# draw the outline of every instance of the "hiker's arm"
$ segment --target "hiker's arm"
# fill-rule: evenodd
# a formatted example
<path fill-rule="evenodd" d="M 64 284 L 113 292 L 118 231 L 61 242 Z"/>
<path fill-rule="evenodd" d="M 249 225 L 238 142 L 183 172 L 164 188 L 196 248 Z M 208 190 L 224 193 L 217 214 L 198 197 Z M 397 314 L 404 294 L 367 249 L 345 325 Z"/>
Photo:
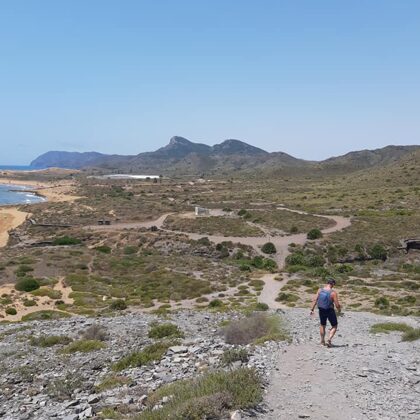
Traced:
<path fill-rule="evenodd" d="M 332 294 L 332 297 L 335 305 L 338 311 L 341 311 L 341 306 L 338 299 L 338 294 L 335 290 Z"/>
<path fill-rule="evenodd" d="M 320 288 L 317 293 L 313 299 L 311 309 L 311 313 L 313 313 L 318 299 L 320 292 Z"/>

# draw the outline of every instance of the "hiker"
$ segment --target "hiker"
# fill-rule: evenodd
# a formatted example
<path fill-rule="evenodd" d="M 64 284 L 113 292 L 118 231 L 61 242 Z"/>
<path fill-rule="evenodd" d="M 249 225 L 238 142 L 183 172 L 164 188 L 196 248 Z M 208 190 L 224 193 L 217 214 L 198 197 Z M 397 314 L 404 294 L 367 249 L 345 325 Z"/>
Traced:
<path fill-rule="evenodd" d="M 316 304 L 318 305 L 320 322 L 320 327 L 321 345 L 326 345 L 331 348 L 331 342 L 337 330 L 337 317 L 334 308 L 334 304 L 338 311 L 341 311 L 341 306 L 339 302 L 337 292 L 333 289 L 336 283 L 336 282 L 333 278 L 329 278 L 326 285 L 322 288 L 319 289 L 313 301 L 310 315 L 313 315 Z M 331 323 L 331 328 L 327 342 L 325 344 L 325 331 L 327 320 Z"/>

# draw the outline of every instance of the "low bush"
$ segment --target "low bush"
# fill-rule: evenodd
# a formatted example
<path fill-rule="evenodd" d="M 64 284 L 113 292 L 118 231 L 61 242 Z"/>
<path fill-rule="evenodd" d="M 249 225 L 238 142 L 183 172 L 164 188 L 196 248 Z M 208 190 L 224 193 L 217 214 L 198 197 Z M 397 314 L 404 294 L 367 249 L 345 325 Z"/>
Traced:
<path fill-rule="evenodd" d="M 299 298 L 298 296 L 290 293 L 280 292 L 278 296 L 275 300 L 279 302 L 296 302 Z"/>
<path fill-rule="evenodd" d="M 12 316 L 17 314 L 17 310 L 13 307 L 8 307 L 7 309 L 6 307 L 5 313 L 8 315 L 12 315 Z"/>
<path fill-rule="evenodd" d="M 259 302 L 255 304 L 254 309 L 256 311 L 266 311 L 270 308 L 269 307 L 266 303 Z"/>
<path fill-rule="evenodd" d="M 112 250 L 109 246 L 103 245 L 99 246 L 98 246 L 94 248 L 96 251 L 107 254 L 110 254 Z"/>
<path fill-rule="evenodd" d="M 221 357 L 221 361 L 223 365 L 229 365 L 235 362 L 239 361 L 243 363 L 247 363 L 249 360 L 249 355 L 248 351 L 244 348 L 239 348 L 235 349 L 226 349 Z"/>
<path fill-rule="evenodd" d="M 98 324 L 94 324 L 90 326 L 83 332 L 82 336 L 84 340 L 107 341 L 108 337 L 108 333 L 106 327 L 103 326 Z"/>
<path fill-rule="evenodd" d="M 34 300 L 28 299 L 24 299 L 23 304 L 26 307 L 32 307 L 37 305 L 36 301 Z"/>
<path fill-rule="evenodd" d="M 61 353 L 66 354 L 72 354 L 78 352 L 86 353 L 98 350 L 105 348 L 105 344 L 102 342 L 98 340 L 88 340 L 82 339 L 73 342 L 63 349 L 62 349 Z"/>
<path fill-rule="evenodd" d="M 173 343 L 167 342 L 159 342 L 146 346 L 143 350 L 132 353 L 124 357 L 114 364 L 112 366 L 112 370 L 117 371 L 121 371 L 128 368 L 133 367 L 139 367 L 147 364 L 153 361 L 161 359 Z"/>
<path fill-rule="evenodd" d="M 53 244 L 53 245 L 58 246 L 76 245 L 81 244 L 81 240 L 77 238 L 72 237 L 65 235 L 67 236 L 58 237 L 54 239 Z"/>
<path fill-rule="evenodd" d="M 388 308 L 390 304 L 388 298 L 384 297 L 380 297 L 375 300 L 375 307 L 377 307 L 380 309 L 384 309 Z"/>
<path fill-rule="evenodd" d="M 395 331 L 399 332 L 403 332 L 402 341 L 415 341 L 420 339 L 420 328 L 414 328 L 406 324 L 402 323 L 379 323 L 371 326 L 370 331 L 372 333 L 387 333 Z"/>
<path fill-rule="evenodd" d="M 387 252 L 385 248 L 381 245 L 379 244 L 377 244 L 373 246 L 368 250 L 369 255 L 374 259 L 381 260 L 385 261 L 387 258 Z"/>
<path fill-rule="evenodd" d="M 210 301 L 208 306 L 211 308 L 216 308 L 224 306 L 223 301 L 222 301 L 218 299 L 213 299 L 215 300 Z"/>
<path fill-rule="evenodd" d="M 415 341 L 419 339 L 420 339 L 420 328 L 411 328 L 411 329 L 405 332 L 404 333 L 402 337 L 402 341 Z"/>
<path fill-rule="evenodd" d="M 268 242 L 264 244 L 261 249 L 265 254 L 275 254 L 277 251 L 275 246 L 272 242 Z"/>
<path fill-rule="evenodd" d="M 104 378 L 101 383 L 100 383 L 95 387 L 98 392 L 102 392 L 111 389 L 125 385 L 128 385 L 131 381 L 131 379 L 123 376 L 114 375 L 110 375 L 110 376 Z"/>
<path fill-rule="evenodd" d="M 321 238 L 322 238 L 323 235 L 320 229 L 316 228 L 312 229 L 307 233 L 307 239 L 311 240 L 315 240 Z"/>
<path fill-rule="evenodd" d="M 47 387 L 47 392 L 50 397 L 59 401 L 69 400 L 72 396 L 75 390 L 82 388 L 82 380 L 80 376 L 76 374 L 72 374 L 68 373 L 64 378 L 61 378 L 50 381 Z"/>
<path fill-rule="evenodd" d="M 29 340 L 30 345 L 44 348 L 47 347 L 51 347 L 57 345 L 66 345 L 73 341 L 70 337 L 64 336 L 40 336 L 38 337 L 31 337 L 30 342 Z"/>
<path fill-rule="evenodd" d="M 41 310 L 43 311 L 39 311 L 27 314 L 22 317 L 22 321 L 48 320 L 67 318 L 71 317 L 72 316 L 68 313 L 60 311 L 48 310 Z"/>
<path fill-rule="evenodd" d="M 114 300 L 110 303 L 109 308 L 112 310 L 123 310 L 127 309 L 127 305 L 125 301 L 121 299 L 118 299 Z"/>
<path fill-rule="evenodd" d="M 282 327 L 280 319 L 278 316 L 270 316 L 260 313 L 253 313 L 252 315 L 230 323 L 224 329 L 224 336 L 226 343 L 238 345 L 244 345 L 252 343 L 261 343 L 270 340 L 284 340 L 288 338 L 288 336 Z"/>
<path fill-rule="evenodd" d="M 151 338 L 157 339 L 168 338 L 183 338 L 184 336 L 183 332 L 181 331 L 177 325 L 169 323 L 165 323 L 163 324 L 153 325 L 150 329 L 148 333 L 148 337 Z"/>
<path fill-rule="evenodd" d="M 197 378 L 179 381 L 162 387 L 150 395 L 148 399 L 148 409 L 138 416 L 136 420 L 145 420 L 168 419 L 173 420 L 182 419 L 191 420 L 224 418 L 229 410 L 244 409 L 253 407 L 261 402 L 263 394 L 261 379 L 254 369 L 243 368 L 228 372 L 222 371 L 211 372 Z M 163 397 L 171 397 L 168 403 L 162 408 L 158 410 L 151 410 Z"/>
<path fill-rule="evenodd" d="M 38 281 L 35 279 L 31 277 L 25 277 L 17 282 L 15 286 L 15 289 L 19 291 L 30 292 L 34 290 L 39 289 L 40 285 Z"/>

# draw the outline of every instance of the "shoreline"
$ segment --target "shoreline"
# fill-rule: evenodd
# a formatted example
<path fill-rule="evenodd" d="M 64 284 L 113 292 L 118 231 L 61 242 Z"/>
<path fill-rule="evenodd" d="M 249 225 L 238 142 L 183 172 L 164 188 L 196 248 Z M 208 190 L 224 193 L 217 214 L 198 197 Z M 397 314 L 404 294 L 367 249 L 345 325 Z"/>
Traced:
<path fill-rule="evenodd" d="M 29 193 L 35 194 L 46 199 L 42 203 L 49 202 L 70 202 L 82 197 L 71 195 L 71 190 L 74 186 L 74 182 L 50 183 L 27 180 L 18 180 L 10 177 L 8 178 L 0 178 L 0 184 L 6 185 L 26 186 L 33 189 L 28 190 Z M 31 203 L 9 204 L 0 205 L 0 249 L 6 247 L 9 239 L 9 231 L 16 228 L 26 221 L 26 219 L 31 216 L 31 213 L 19 210 L 19 207 L 24 205 L 39 204 L 41 203 Z"/>

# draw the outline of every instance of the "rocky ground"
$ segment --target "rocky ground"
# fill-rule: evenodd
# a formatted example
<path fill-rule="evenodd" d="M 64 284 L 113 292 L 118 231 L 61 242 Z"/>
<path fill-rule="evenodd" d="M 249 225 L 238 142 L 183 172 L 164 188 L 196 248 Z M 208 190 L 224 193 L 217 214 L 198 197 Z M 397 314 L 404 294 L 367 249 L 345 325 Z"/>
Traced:
<path fill-rule="evenodd" d="M 129 368 L 120 373 L 131 381 L 113 389 L 100 391 L 96 386 L 112 374 L 110 365 L 125 355 L 151 342 L 147 335 L 150 324 L 159 318 L 146 314 L 128 314 L 114 317 L 94 319 L 78 317 L 63 320 L 0 325 L 0 417 L 6 420 L 19 419 L 81 419 L 94 417 L 104 407 L 124 407 L 127 412 L 140 411 L 149 392 L 163 384 L 198 375 L 205 369 L 218 367 L 224 349 L 229 348 L 220 334 L 220 325 L 223 321 L 239 316 L 232 313 L 228 314 L 182 311 L 170 317 L 185 333 L 185 338 L 169 350 L 161 361 L 141 368 Z M 256 367 L 266 381 L 266 398 L 261 406 L 249 411 L 235 414 L 236 418 L 287 419 L 309 418 L 352 419 L 416 419 L 420 417 L 420 395 L 419 342 L 401 342 L 400 333 L 372 335 L 368 330 L 372 324 L 389 320 L 408 323 L 417 327 L 420 320 L 412 318 L 388 318 L 372 314 L 349 312 L 339 319 L 339 330 L 332 349 L 319 346 L 318 325 L 316 318 L 310 318 L 307 310 L 288 309 L 282 314 L 294 339 L 291 344 L 270 342 L 249 351 L 252 355 L 248 365 Z M 63 335 L 78 339 L 85 330 L 94 323 L 104 326 L 107 332 L 106 348 L 91 353 L 59 354 L 60 346 L 42 348 L 30 345 L 30 338 L 42 335 Z"/>
<path fill-rule="evenodd" d="M 184 311 L 172 316 L 171 322 L 176 323 L 185 334 L 185 339 L 170 348 L 162 360 L 140 368 L 130 368 L 116 374 L 111 371 L 111 365 L 125 355 L 142 348 L 153 341 L 146 336 L 150 325 L 159 318 L 153 315 L 133 314 L 95 320 L 81 317 L 55 321 L 34 322 L 0 326 L 0 418 L 9 419 L 81 419 L 93 417 L 104 407 L 124 407 L 125 412 L 137 412 L 141 410 L 148 393 L 164 384 L 198 375 L 203 370 L 220 367 L 220 358 L 224 350 L 231 347 L 225 343 L 220 333 L 220 322 L 239 316 L 234 314 L 225 314 Z M 62 335 L 77 339 L 93 323 L 104 326 L 108 334 L 105 348 L 91 353 L 59 354 L 60 346 L 42 348 L 30 345 L 30 338 L 42 335 Z M 288 344 L 271 342 L 252 350 L 248 366 L 256 368 L 265 378 L 274 367 L 274 355 Z M 130 383 L 102 392 L 95 387 L 112 374 L 130 378 Z"/>

